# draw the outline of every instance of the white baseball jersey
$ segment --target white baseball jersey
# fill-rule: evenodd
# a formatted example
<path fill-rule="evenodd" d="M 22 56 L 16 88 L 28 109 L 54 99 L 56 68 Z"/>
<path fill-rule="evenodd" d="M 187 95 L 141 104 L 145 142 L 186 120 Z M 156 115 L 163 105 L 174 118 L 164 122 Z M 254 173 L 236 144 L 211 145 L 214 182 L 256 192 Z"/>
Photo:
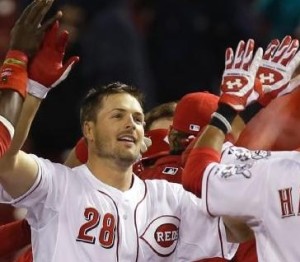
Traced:
<path fill-rule="evenodd" d="M 124 262 L 143 261 L 194 261 L 198 259 L 223 255 L 229 259 L 234 255 L 238 245 L 226 243 L 225 229 L 221 219 L 208 216 L 204 214 L 201 200 L 183 189 L 181 185 L 169 183 L 162 180 L 152 180 L 142 181 L 135 175 L 132 187 L 125 193 L 103 183 L 94 177 L 85 164 L 72 169 L 59 164 L 54 164 L 47 160 L 36 158 L 39 166 L 39 172 L 36 182 L 28 192 L 17 199 L 12 200 L 2 189 L 0 199 L 10 203 L 17 207 L 24 207 L 28 209 L 27 217 L 32 229 L 32 239 L 33 253 L 35 261 L 44 262 L 53 261 L 57 262 L 118 261 Z"/>
<path fill-rule="evenodd" d="M 258 257 L 260 262 L 267 262 L 300 261 L 300 250 L 299 246 L 300 234 L 300 153 L 295 151 L 291 152 L 282 152 L 252 151 L 227 144 L 224 147 L 221 164 L 213 163 L 208 166 L 203 177 L 202 190 L 203 202 L 206 212 L 213 216 L 229 215 L 230 216 L 244 218 L 248 224 L 254 231 L 256 239 Z M 236 163 L 231 165 L 227 163 Z"/>

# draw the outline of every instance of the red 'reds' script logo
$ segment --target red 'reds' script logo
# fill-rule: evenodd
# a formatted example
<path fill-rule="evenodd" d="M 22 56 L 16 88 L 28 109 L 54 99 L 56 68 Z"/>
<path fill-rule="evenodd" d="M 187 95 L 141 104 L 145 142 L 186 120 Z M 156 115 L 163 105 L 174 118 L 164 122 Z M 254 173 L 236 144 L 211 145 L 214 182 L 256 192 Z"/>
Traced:
<path fill-rule="evenodd" d="M 176 217 L 172 216 L 161 216 L 150 223 L 143 234 L 141 238 L 147 243 L 154 252 L 161 256 L 168 256 L 174 252 L 177 245 L 180 220 Z"/>
<path fill-rule="evenodd" d="M 155 234 L 156 241 L 160 246 L 165 247 L 163 248 L 170 247 L 178 238 L 178 229 L 176 225 L 172 224 L 164 224 L 160 226 L 159 226 L 156 231 Z"/>

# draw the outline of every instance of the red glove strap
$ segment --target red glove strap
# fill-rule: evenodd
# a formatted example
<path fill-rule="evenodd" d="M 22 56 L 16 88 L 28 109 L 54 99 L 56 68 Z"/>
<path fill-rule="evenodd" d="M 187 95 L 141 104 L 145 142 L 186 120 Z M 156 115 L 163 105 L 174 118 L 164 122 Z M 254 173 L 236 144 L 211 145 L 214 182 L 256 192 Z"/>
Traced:
<path fill-rule="evenodd" d="M 75 149 L 75 153 L 77 158 L 80 162 L 84 164 L 85 163 L 87 162 L 88 156 L 87 145 L 83 136 L 77 143 Z"/>
<path fill-rule="evenodd" d="M 17 92 L 24 98 L 25 98 L 27 91 L 27 85 L 28 77 L 26 67 L 23 67 L 18 65 L 8 64 L 4 64 L 0 69 L 0 90 L 7 89 L 13 90 Z"/>
<path fill-rule="evenodd" d="M 182 184 L 184 188 L 188 191 L 193 193 L 199 197 L 201 197 L 202 191 L 202 182 L 204 173 L 208 165 L 213 162 L 220 162 L 220 153 L 210 148 L 194 148 L 189 155 L 188 159 L 183 171 L 182 176 Z"/>
<path fill-rule="evenodd" d="M 13 64 L 15 64 L 22 65 L 22 64 L 26 67 L 28 62 L 28 58 L 26 54 L 20 51 L 16 50 L 9 50 L 7 53 L 4 63 L 9 63 L 10 60 Z M 15 61 L 16 61 L 16 63 L 12 62 Z"/>
<path fill-rule="evenodd" d="M 13 90 L 17 92 L 24 98 L 25 98 L 27 91 L 27 83 L 28 79 L 27 72 L 27 65 L 28 59 L 26 55 L 22 52 L 17 50 L 10 50 L 7 54 L 4 62 L 0 70 L 0 89 L 9 89 Z"/>

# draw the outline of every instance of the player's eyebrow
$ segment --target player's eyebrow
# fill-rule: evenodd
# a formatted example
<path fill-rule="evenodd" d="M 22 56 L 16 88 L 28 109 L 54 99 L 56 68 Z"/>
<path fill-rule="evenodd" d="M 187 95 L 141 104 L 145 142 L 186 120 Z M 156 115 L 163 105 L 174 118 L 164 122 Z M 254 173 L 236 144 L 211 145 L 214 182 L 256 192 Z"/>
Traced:
<path fill-rule="evenodd" d="M 111 112 L 117 111 L 122 112 L 127 112 L 129 111 L 123 108 L 115 108 L 110 111 Z M 139 115 L 144 117 L 144 113 L 142 112 L 136 111 L 132 113 L 135 115 Z"/>

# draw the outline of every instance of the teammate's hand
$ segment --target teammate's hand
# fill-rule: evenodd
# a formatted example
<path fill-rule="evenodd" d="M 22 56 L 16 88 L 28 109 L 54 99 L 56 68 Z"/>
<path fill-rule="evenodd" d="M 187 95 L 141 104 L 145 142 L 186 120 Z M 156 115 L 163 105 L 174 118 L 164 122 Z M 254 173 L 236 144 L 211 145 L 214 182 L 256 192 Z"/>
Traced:
<path fill-rule="evenodd" d="M 59 11 L 52 17 L 46 21 L 41 25 L 41 23 L 45 16 L 48 11 L 52 5 L 54 0 L 35 0 L 24 10 L 20 17 L 16 22 L 10 33 L 10 38 L 9 49 L 14 50 L 18 50 L 23 52 L 29 57 L 33 56 L 38 49 L 43 38 L 45 32 L 48 28 L 53 22 L 61 17 L 62 13 Z"/>
<path fill-rule="evenodd" d="M 244 41 L 240 41 L 237 48 L 235 54 L 232 48 L 227 48 L 225 55 L 225 69 L 223 75 L 221 86 L 221 94 L 219 102 L 231 106 L 234 110 L 239 111 L 244 110 L 246 106 L 257 99 L 261 90 L 254 90 L 255 80 L 256 75 L 262 56 L 263 52 L 262 48 L 258 48 L 254 56 L 254 40 L 250 39 L 245 43 Z"/>
<path fill-rule="evenodd" d="M 79 60 L 79 56 L 74 56 L 68 59 L 68 61 L 64 63 L 63 61 L 68 40 L 69 35 L 67 31 L 59 32 L 59 23 L 57 20 L 52 26 L 46 33 L 41 49 L 37 53 L 29 67 L 29 93 L 38 97 L 43 98 L 45 97 L 50 88 L 53 88 L 66 78 L 70 72 L 72 68 Z"/>
<path fill-rule="evenodd" d="M 292 39 L 291 36 L 286 36 L 281 42 L 277 39 L 272 40 L 268 46 L 264 54 L 262 59 L 261 64 L 258 70 L 257 75 L 261 82 L 263 87 L 263 96 L 258 100 L 264 107 L 271 102 L 275 98 L 291 92 L 297 86 L 289 83 L 294 72 L 298 66 L 300 62 L 300 52 L 297 52 L 299 45 L 299 41 L 296 39 Z"/>

